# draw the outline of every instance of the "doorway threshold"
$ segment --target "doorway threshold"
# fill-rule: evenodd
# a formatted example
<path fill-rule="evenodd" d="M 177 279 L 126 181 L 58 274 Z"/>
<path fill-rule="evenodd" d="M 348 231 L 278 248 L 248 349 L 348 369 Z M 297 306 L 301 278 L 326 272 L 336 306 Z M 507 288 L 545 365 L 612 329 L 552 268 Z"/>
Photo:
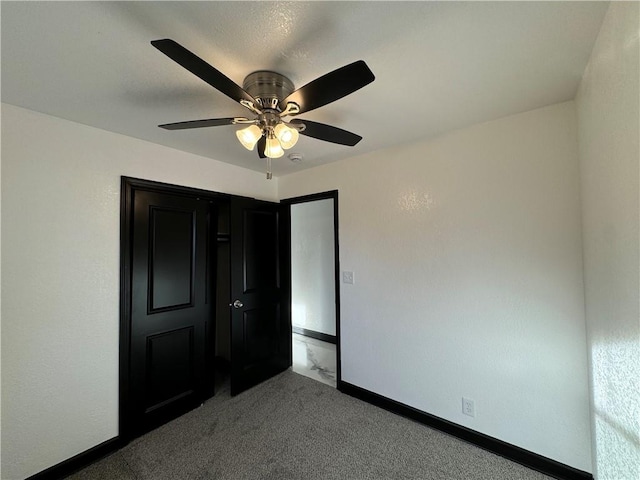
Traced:
<path fill-rule="evenodd" d="M 295 333 L 292 334 L 293 344 L 293 360 L 292 369 L 294 372 L 321 382 L 336 388 L 336 378 L 337 364 L 336 345 L 316 339 Z"/>

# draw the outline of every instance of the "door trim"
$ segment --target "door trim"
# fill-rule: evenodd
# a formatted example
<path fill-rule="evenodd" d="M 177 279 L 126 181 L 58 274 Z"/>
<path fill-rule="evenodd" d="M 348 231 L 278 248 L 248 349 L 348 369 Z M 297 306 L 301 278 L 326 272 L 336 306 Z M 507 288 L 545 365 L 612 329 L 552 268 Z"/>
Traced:
<path fill-rule="evenodd" d="M 336 374 L 337 385 L 338 387 L 342 384 L 341 369 L 341 352 L 340 293 L 339 234 L 339 219 L 338 190 L 331 190 L 323 192 L 285 199 L 281 200 L 280 203 L 288 206 L 288 218 L 289 216 L 287 243 L 288 248 L 289 268 L 290 270 L 291 250 L 290 238 L 291 234 L 291 228 L 290 221 L 291 205 L 327 199 L 333 199 L 334 241 L 334 260 L 335 264 L 334 271 L 336 318 L 336 334 L 335 338 L 336 350 L 336 363 L 337 361 Z M 289 284 L 288 301 L 291 302 L 291 286 Z M 291 309 L 289 309 L 289 323 L 292 324 L 291 313 Z"/>
<path fill-rule="evenodd" d="M 134 435 L 131 429 L 130 413 L 130 393 L 129 376 L 131 331 L 130 327 L 131 317 L 131 284 L 133 235 L 132 214 L 133 200 L 135 191 L 144 191 L 199 198 L 204 200 L 217 201 L 230 199 L 232 195 L 135 178 L 122 176 L 121 181 L 120 243 L 120 323 L 119 346 L 119 383 L 118 438 L 125 442 L 131 440 Z"/>

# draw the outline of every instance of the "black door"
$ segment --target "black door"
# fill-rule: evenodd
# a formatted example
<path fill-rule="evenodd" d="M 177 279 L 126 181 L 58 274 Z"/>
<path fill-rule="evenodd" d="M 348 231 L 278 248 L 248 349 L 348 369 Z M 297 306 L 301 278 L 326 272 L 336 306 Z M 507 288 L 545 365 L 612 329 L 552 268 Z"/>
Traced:
<path fill-rule="evenodd" d="M 287 262 L 279 255 L 282 248 L 284 221 L 280 205 L 251 199 L 232 197 L 231 202 L 231 328 L 231 393 L 234 395 L 286 369 L 291 363 L 291 331 L 288 300 L 288 275 Z"/>
<path fill-rule="evenodd" d="M 205 380 L 207 332 L 207 323 L 212 320 L 213 305 L 206 290 L 211 286 L 208 280 L 208 224 L 209 204 L 207 200 L 136 190 L 133 199 L 131 269 L 131 308 L 129 386 L 129 426 L 132 435 L 137 435 L 171 419 L 200 404 L 205 396 L 207 384 Z"/>

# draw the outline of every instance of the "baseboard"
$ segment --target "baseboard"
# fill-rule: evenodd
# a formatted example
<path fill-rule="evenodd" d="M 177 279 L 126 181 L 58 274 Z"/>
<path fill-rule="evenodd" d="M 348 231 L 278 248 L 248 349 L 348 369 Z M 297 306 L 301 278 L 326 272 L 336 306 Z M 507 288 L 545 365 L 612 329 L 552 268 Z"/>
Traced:
<path fill-rule="evenodd" d="M 123 440 L 118 436 L 104 442 L 62 462 L 38 473 L 28 478 L 27 480 L 55 480 L 64 478 L 108 455 L 123 447 L 127 442 Z"/>
<path fill-rule="evenodd" d="M 336 336 L 331 335 L 311 330 L 306 329 L 301 327 L 293 326 L 292 329 L 293 332 L 301 335 L 309 337 L 329 343 L 337 344 Z"/>
<path fill-rule="evenodd" d="M 337 387 L 339 391 L 389 411 L 408 418 L 461 439 L 496 454 L 545 474 L 561 480 L 593 480 L 593 475 L 516 446 L 424 412 L 343 381 L 338 381 Z"/>

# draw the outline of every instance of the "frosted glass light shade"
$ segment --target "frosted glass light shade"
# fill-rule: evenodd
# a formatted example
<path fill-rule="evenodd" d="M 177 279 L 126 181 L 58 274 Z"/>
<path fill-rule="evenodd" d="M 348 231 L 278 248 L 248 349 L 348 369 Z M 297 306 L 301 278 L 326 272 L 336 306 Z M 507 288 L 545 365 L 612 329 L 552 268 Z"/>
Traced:
<path fill-rule="evenodd" d="M 271 135 L 267 137 L 265 149 L 265 155 L 270 158 L 278 158 L 284 155 L 284 151 L 281 146 L 278 139 Z"/>
<path fill-rule="evenodd" d="M 250 125 L 249 127 L 236 131 L 236 135 L 241 144 L 248 150 L 252 150 L 262 135 L 262 130 L 256 125 Z"/>
<path fill-rule="evenodd" d="M 274 129 L 274 134 L 278 139 L 283 149 L 288 149 L 293 147 L 297 143 L 299 136 L 299 134 L 297 130 L 289 127 L 283 123 L 279 123 Z"/>

